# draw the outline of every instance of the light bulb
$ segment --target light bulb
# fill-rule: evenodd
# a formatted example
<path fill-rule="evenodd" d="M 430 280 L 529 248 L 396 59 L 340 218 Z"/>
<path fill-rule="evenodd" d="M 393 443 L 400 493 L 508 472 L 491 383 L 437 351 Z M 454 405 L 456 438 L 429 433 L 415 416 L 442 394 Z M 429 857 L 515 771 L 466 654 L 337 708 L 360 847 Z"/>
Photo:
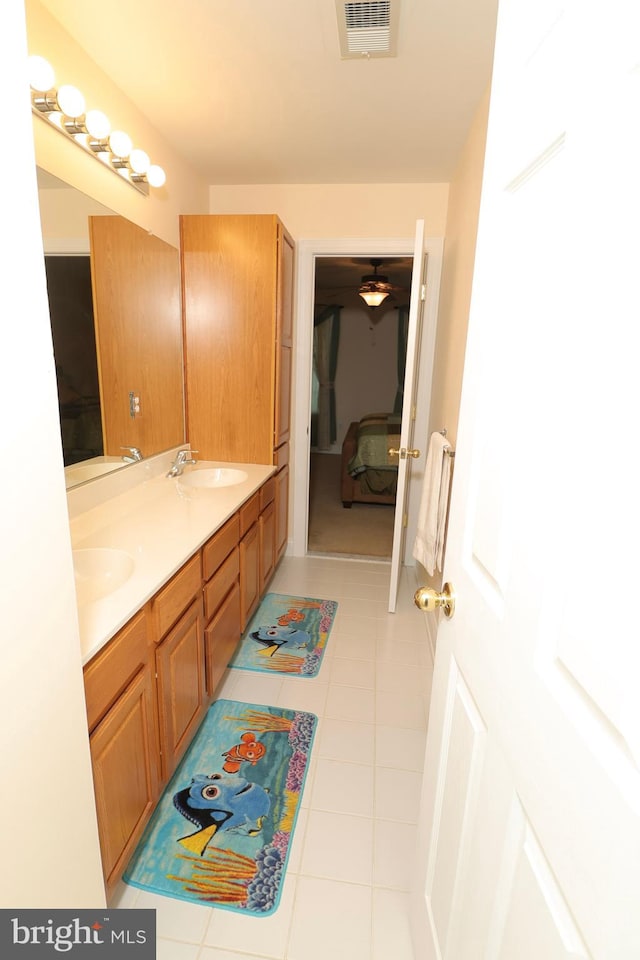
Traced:
<path fill-rule="evenodd" d="M 129 165 L 134 172 L 138 174 L 145 174 L 149 170 L 150 164 L 150 158 L 142 149 L 135 149 L 130 152 L 129 159 Z"/>
<path fill-rule="evenodd" d="M 76 118 L 83 115 L 86 107 L 84 95 L 76 88 L 70 85 L 63 85 L 58 89 L 56 97 L 59 108 L 64 115 L 72 118 Z"/>
<path fill-rule="evenodd" d="M 151 164 L 147 173 L 147 179 L 150 185 L 157 188 L 163 186 L 166 181 L 166 175 L 161 166 Z"/>
<path fill-rule="evenodd" d="M 47 60 L 42 57 L 34 55 L 28 58 L 28 75 L 31 88 L 39 92 L 46 92 L 52 89 L 55 83 L 55 75 L 53 69 Z"/>
<path fill-rule="evenodd" d="M 112 153 L 117 157 L 124 158 L 128 157 L 132 149 L 132 142 L 129 136 L 123 131 L 116 130 L 111 133 L 109 137 L 109 146 Z"/>
<path fill-rule="evenodd" d="M 85 120 L 85 125 L 90 136 L 99 141 L 106 139 L 109 135 L 111 127 L 108 117 L 102 112 L 98 110 L 92 109 L 86 113 Z"/>

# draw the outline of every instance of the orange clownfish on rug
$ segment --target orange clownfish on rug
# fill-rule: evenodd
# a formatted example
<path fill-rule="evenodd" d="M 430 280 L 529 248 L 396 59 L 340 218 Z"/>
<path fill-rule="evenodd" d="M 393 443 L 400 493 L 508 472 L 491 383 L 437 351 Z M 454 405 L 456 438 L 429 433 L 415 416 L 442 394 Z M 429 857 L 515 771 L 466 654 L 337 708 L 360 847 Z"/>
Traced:
<path fill-rule="evenodd" d="M 253 733 L 247 732 L 240 737 L 242 742 L 233 746 L 231 749 L 222 754 L 226 759 L 222 769 L 228 773 L 237 773 L 240 769 L 243 763 L 249 763 L 254 766 L 266 753 L 266 746 L 261 742 L 256 740 Z"/>

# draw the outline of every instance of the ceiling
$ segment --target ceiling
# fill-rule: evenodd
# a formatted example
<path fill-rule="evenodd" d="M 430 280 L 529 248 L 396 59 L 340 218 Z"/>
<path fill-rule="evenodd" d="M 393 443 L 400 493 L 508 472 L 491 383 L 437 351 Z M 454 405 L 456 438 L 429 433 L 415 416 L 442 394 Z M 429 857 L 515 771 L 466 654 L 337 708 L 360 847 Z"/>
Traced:
<path fill-rule="evenodd" d="M 326 305 L 337 304 L 346 307 L 356 307 L 368 313 L 370 309 L 363 302 L 357 293 L 363 276 L 375 274 L 371 258 L 363 257 L 315 257 L 315 302 Z M 413 257 L 390 257 L 378 258 L 377 275 L 385 279 L 396 288 L 385 303 L 385 309 L 409 303 L 411 286 Z M 377 308 L 381 313 L 383 308 Z"/>
<path fill-rule="evenodd" d="M 341 59 L 335 0 L 112 0 L 100 5 L 69 0 L 42 0 L 43 4 L 208 184 L 293 183 L 416 183 L 449 181 L 453 174 L 475 109 L 490 80 L 497 0 L 391 0 L 399 5 L 397 57 Z"/>

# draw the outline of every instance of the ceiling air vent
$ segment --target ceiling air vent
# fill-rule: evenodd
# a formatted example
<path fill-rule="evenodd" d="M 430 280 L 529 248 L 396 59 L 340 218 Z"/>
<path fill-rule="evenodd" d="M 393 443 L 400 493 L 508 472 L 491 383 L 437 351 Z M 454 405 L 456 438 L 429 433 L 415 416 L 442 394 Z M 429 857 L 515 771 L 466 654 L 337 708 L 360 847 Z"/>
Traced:
<path fill-rule="evenodd" d="M 396 43 L 399 0 L 362 0 L 362 2 L 350 2 L 350 0 L 336 0 L 336 5 L 342 58 L 392 57 L 396 55 Z"/>

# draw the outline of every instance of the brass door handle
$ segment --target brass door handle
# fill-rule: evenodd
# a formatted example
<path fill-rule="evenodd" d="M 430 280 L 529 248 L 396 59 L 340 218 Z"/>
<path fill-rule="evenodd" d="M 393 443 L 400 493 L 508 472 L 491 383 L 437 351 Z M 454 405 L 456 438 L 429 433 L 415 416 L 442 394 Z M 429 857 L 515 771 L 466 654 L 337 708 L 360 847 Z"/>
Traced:
<path fill-rule="evenodd" d="M 434 612 L 441 607 L 445 618 L 450 619 L 454 616 L 456 599 L 454 589 L 450 583 L 445 583 L 440 593 L 433 589 L 424 587 L 417 590 L 414 596 L 414 602 L 417 607 L 424 612 Z"/>
<path fill-rule="evenodd" d="M 418 449 L 411 449 L 401 448 L 397 449 L 393 448 L 389 448 L 387 453 L 391 456 L 398 456 L 402 459 L 406 459 L 407 456 L 414 458 L 418 458 L 421 454 L 421 451 Z"/>

